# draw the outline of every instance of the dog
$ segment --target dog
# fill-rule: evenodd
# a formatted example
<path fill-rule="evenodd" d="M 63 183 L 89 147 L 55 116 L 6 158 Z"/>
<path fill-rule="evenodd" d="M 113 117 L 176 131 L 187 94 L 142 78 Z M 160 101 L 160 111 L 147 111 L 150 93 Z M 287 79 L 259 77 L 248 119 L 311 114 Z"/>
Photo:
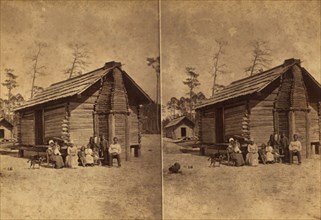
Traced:
<path fill-rule="evenodd" d="M 169 167 L 169 172 L 172 173 L 182 173 L 182 171 L 180 171 L 181 166 L 180 165 L 180 164 L 176 162 L 177 163 L 173 163 L 175 164 Z"/>
<path fill-rule="evenodd" d="M 30 165 L 29 169 L 32 167 L 34 169 L 36 164 L 40 165 L 39 166 L 39 170 L 40 168 L 42 163 L 45 159 L 44 157 L 37 155 L 33 155 L 35 156 L 31 156 L 29 160 L 26 162 L 29 163 L 30 161 Z"/>
<path fill-rule="evenodd" d="M 222 160 L 226 157 L 223 154 L 219 153 L 214 153 L 216 154 L 211 154 L 208 159 L 208 161 L 210 161 L 209 167 L 220 167 Z"/>

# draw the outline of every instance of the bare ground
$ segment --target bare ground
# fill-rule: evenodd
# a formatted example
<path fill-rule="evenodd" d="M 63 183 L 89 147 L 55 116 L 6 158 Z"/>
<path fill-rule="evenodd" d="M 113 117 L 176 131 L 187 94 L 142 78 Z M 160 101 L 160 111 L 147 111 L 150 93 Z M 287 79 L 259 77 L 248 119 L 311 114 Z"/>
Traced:
<path fill-rule="evenodd" d="M 302 165 L 291 165 L 281 164 L 265 165 L 261 164 L 257 167 L 235 167 L 223 165 L 213 168 L 208 167 L 209 163 L 207 157 L 199 156 L 197 152 L 191 153 L 181 153 L 180 148 L 177 144 L 167 142 L 165 138 L 163 147 L 164 151 L 163 158 L 164 219 L 320 219 L 320 158 L 312 159 L 304 159 Z M 175 162 L 181 163 L 183 174 L 169 174 L 167 168 Z"/>
<path fill-rule="evenodd" d="M 101 166 L 93 167 L 79 167 L 76 169 L 69 169 L 67 168 L 58 170 L 44 167 L 40 169 L 29 169 L 26 158 L 19 158 L 11 154 L 5 155 L 0 155 L 1 173 L 1 208 L 0 206 L 1 219 L 161 219 L 162 208 L 161 201 L 162 197 L 161 192 L 161 170 L 160 135 L 145 135 L 142 140 L 142 158 L 136 158 L 132 157 L 132 161 L 123 161 L 121 168 L 109 168 Z M 11 166 L 14 170 L 8 170 Z"/>

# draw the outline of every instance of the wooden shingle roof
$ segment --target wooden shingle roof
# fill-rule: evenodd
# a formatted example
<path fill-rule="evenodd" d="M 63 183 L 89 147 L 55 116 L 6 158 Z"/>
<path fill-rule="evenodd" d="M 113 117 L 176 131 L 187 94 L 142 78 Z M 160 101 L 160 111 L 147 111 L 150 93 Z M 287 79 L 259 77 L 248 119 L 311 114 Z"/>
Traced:
<path fill-rule="evenodd" d="M 95 70 L 72 78 L 52 84 L 42 92 L 38 94 L 33 98 L 27 101 L 22 105 L 16 108 L 15 111 L 42 104 L 60 99 L 82 94 L 85 91 L 91 86 L 98 81 L 104 76 L 110 72 L 115 68 L 119 68 L 120 63 L 113 62 L 109 62 L 103 67 Z M 125 77 L 129 79 L 130 81 L 138 90 L 145 98 L 151 101 L 150 97 L 142 90 L 126 72 L 122 71 Z M 109 65 L 113 63 L 115 65 Z"/>
<path fill-rule="evenodd" d="M 12 120 L 2 117 L 0 117 L 0 123 L 3 122 L 4 122 L 11 126 L 12 127 L 13 127 L 13 123 Z"/>
<path fill-rule="evenodd" d="M 277 79 L 294 65 L 300 64 L 300 60 L 290 59 L 284 62 L 284 64 L 278 66 L 271 69 L 255 75 L 238 80 L 233 82 L 227 86 L 212 97 L 204 101 L 197 106 L 196 105 L 196 110 L 207 106 L 212 105 L 226 101 L 231 99 L 253 94 L 261 91 L 265 88 L 272 82 Z"/>
<path fill-rule="evenodd" d="M 165 127 L 166 128 L 168 128 L 174 126 L 178 124 L 185 119 L 189 121 L 193 126 L 195 124 L 189 119 L 185 116 L 181 116 L 181 117 L 176 118 L 169 122 Z"/>

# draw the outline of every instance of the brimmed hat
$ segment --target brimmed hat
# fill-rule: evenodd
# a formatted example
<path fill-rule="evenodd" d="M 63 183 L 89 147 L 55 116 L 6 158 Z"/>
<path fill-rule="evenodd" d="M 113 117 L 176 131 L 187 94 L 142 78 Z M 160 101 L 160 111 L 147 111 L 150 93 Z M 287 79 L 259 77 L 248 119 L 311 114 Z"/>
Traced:
<path fill-rule="evenodd" d="M 229 142 L 234 141 L 234 140 L 235 139 L 231 138 L 230 137 Z"/>
<path fill-rule="evenodd" d="M 48 144 L 49 142 L 49 146 L 50 144 L 54 144 L 54 141 L 53 140 L 49 140 Z"/>

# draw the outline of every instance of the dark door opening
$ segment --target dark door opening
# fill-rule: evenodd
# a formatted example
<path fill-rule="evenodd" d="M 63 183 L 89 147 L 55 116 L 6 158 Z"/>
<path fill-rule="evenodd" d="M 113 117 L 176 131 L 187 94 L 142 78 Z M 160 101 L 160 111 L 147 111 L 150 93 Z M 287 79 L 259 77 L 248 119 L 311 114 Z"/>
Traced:
<path fill-rule="evenodd" d="M 181 129 L 181 137 L 186 137 L 186 129 L 187 128 L 183 127 Z"/>
<path fill-rule="evenodd" d="M 45 143 L 43 143 L 44 131 L 44 125 L 43 116 L 43 112 L 42 110 L 39 110 L 35 111 L 35 144 L 37 145 L 41 145 Z"/>
<path fill-rule="evenodd" d="M 214 142 L 219 143 L 223 143 L 224 141 L 224 119 L 223 108 L 217 108 L 216 111 L 215 119 L 216 119 L 215 123 L 215 127 L 216 141 Z"/>
<path fill-rule="evenodd" d="M 5 129 L 0 129 L 0 138 L 4 138 L 5 135 L 4 130 Z"/>

